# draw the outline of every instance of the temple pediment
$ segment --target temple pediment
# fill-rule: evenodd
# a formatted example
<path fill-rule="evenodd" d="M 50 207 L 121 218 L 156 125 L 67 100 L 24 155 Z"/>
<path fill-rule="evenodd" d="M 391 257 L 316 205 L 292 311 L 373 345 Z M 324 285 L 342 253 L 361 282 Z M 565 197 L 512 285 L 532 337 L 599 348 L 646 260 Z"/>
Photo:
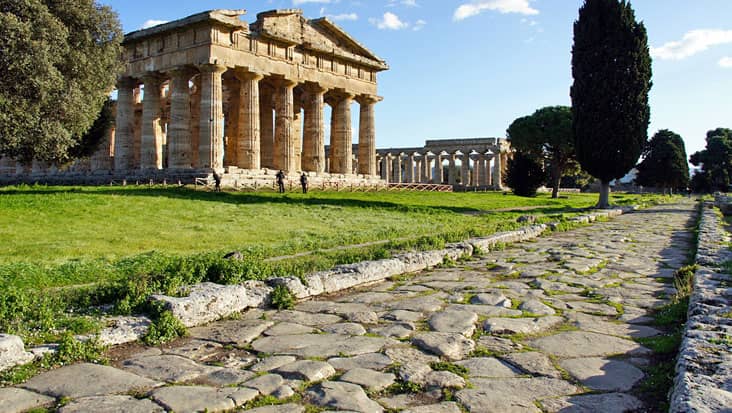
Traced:
<path fill-rule="evenodd" d="M 308 51 L 329 56 L 336 56 L 348 60 L 362 63 L 379 70 L 388 70 L 388 64 L 348 34 L 336 24 L 326 17 L 309 20 L 302 17 L 302 10 L 296 9 L 287 9 L 264 12 L 257 15 L 257 20 L 252 26 L 251 31 L 263 38 L 267 38 L 295 46 L 299 46 Z"/>

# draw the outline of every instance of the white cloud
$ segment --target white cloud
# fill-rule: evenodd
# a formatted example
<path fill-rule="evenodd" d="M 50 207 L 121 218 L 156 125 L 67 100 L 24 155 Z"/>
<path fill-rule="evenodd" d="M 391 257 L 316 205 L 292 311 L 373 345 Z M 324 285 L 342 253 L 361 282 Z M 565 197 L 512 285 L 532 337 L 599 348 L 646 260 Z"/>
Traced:
<path fill-rule="evenodd" d="M 399 4 L 409 7 L 417 7 L 419 6 L 416 0 L 389 0 L 389 2 L 386 7 L 393 7 Z"/>
<path fill-rule="evenodd" d="M 424 20 L 420 19 L 416 21 L 412 30 L 415 31 L 419 31 L 428 23 Z"/>
<path fill-rule="evenodd" d="M 723 44 L 732 43 L 732 30 L 706 29 L 699 29 L 686 32 L 681 40 L 669 42 L 657 48 L 651 48 L 650 50 L 652 57 L 664 60 L 681 60 L 706 50 L 712 46 Z"/>
<path fill-rule="evenodd" d="M 460 5 L 455 11 L 453 17 L 453 21 L 460 21 L 479 14 L 486 10 L 497 11 L 503 14 L 512 13 L 517 13 L 527 15 L 535 15 L 540 14 L 538 10 L 533 8 L 529 5 L 530 0 L 475 0 L 470 3 Z"/>
<path fill-rule="evenodd" d="M 345 13 L 341 14 L 335 15 L 326 14 L 325 16 L 332 20 L 337 21 L 354 21 L 358 20 L 358 15 L 355 13 Z"/>
<path fill-rule="evenodd" d="M 338 1 L 328 0 L 292 0 L 294 6 L 298 6 L 303 4 L 312 3 L 335 3 Z"/>
<path fill-rule="evenodd" d="M 718 63 L 720 67 L 725 68 L 732 68 L 732 57 L 727 56 L 722 58 L 721 58 Z"/>
<path fill-rule="evenodd" d="M 162 24 L 167 23 L 169 22 L 166 20 L 148 20 L 143 23 L 143 24 L 140 29 L 145 29 Z"/>
<path fill-rule="evenodd" d="M 410 26 L 408 23 L 401 21 L 399 17 L 395 14 L 390 12 L 386 12 L 381 19 L 373 18 L 369 19 L 369 22 L 374 25 L 381 30 L 398 30 L 405 29 Z"/>

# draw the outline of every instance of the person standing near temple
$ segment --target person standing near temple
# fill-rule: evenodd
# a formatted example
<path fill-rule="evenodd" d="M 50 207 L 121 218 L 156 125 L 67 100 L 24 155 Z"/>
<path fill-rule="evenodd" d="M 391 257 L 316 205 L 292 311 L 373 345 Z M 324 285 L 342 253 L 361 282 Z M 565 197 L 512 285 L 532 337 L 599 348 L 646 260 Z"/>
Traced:
<path fill-rule="evenodd" d="M 300 178 L 303 194 L 306 194 L 308 190 L 308 178 L 305 172 L 303 172 Z"/>
<path fill-rule="evenodd" d="M 282 170 L 278 170 L 280 171 L 276 174 L 276 180 L 278 187 L 278 191 L 279 193 L 283 193 L 285 192 L 284 181 L 285 174 Z"/>

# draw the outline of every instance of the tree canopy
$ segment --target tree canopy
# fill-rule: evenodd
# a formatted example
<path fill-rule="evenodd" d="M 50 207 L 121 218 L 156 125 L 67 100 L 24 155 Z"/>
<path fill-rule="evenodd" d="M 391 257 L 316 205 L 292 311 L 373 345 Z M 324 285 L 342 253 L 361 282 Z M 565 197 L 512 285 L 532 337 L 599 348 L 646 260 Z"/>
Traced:
<path fill-rule="evenodd" d="M 702 171 L 695 174 L 694 189 L 707 189 L 712 190 L 727 191 L 731 183 L 732 171 L 732 129 L 724 128 L 718 128 L 707 132 L 705 149 L 691 155 L 690 162 L 695 166 L 701 167 Z"/>
<path fill-rule="evenodd" d="M 646 30 L 643 24 L 636 21 L 633 9 L 626 0 L 585 0 L 574 26 L 574 43 L 572 51 L 572 72 L 574 80 L 571 90 L 573 123 L 576 156 L 583 169 L 600 180 L 602 188 L 598 207 L 607 207 L 609 203 L 609 181 L 623 177 L 636 163 L 647 141 L 647 131 L 650 118 L 650 108 L 648 104 L 648 93 L 651 87 L 651 60 L 648 47 Z"/>
<path fill-rule="evenodd" d="M 68 158 L 70 149 L 78 143 L 97 118 L 104 103 L 113 88 L 122 63 L 120 58 L 122 34 L 120 23 L 110 7 L 97 5 L 93 0 L 0 0 L 0 92 L 0 152 L 23 162 L 28 162 L 34 158 L 46 161 L 62 161 Z"/>
<path fill-rule="evenodd" d="M 552 106 L 539 109 L 531 115 L 516 119 L 509 127 L 506 135 L 515 149 L 520 152 L 541 159 L 543 164 L 549 169 L 551 177 L 552 197 L 557 198 L 562 175 L 574 157 L 574 137 L 572 129 L 572 119 L 571 108 L 564 106 Z"/>
<path fill-rule="evenodd" d="M 644 160 L 637 166 L 638 172 L 636 179 L 638 185 L 659 187 L 663 190 L 685 188 L 689 185 L 689 172 L 684 142 L 681 136 L 667 129 L 663 129 L 657 132 L 648 143 L 644 153 Z"/>
<path fill-rule="evenodd" d="M 531 197 L 536 196 L 537 190 L 546 180 L 546 175 L 541 165 L 535 157 L 526 154 L 519 151 L 515 153 L 514 157 L 508 161 L 506 174 L 504 177 L 504 183 L 511 188 L 515 195 Z"/>

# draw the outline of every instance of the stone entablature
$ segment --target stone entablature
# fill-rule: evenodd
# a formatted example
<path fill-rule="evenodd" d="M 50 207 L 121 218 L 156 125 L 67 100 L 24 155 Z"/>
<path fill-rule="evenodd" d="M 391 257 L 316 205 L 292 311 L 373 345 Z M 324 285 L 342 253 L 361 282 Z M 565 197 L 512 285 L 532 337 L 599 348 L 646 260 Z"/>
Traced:
<path fill-rule="evenodd" d="M 377 149 L 380 176 L 391 183 L 424 183 L 457 185 L 465 187 L 503 189 L 502 179 L 509 159 L 513 156 L 509 141 L 503 138 L 465 138 L 457 139 L 426 140 L 424 147 L 392 148 Z"/>

